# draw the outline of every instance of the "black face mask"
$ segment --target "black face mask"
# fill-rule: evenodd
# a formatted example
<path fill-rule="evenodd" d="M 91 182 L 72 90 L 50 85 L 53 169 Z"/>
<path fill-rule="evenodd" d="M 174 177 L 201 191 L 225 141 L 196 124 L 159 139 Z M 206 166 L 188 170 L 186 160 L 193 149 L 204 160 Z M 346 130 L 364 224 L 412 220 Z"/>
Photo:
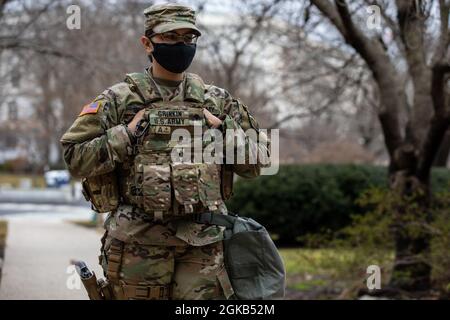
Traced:
<path fill-rule="evenodd" d="M 191 64 L 196 52 L 196 44 L 187 44 L 180 42 L 175 44 L 157 43 L 152 42 L 154 49 L 152 55 L 157 62 L 164 68 L 169 71 L 175 73 L 181 73 L 185 71 Z"/>

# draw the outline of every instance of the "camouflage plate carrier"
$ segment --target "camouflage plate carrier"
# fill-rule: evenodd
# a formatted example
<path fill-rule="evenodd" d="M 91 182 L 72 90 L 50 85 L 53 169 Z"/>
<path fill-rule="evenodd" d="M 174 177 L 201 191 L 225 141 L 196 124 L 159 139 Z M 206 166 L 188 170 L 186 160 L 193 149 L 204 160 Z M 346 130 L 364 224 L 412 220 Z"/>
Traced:
<path fill-rule="evenodd" d="M 194 74 L 187 74 L 186 97 L 184 101 L 155 101 L 148 75 L 141 73 L 127 74 L 125 81 L 130 85 L 131 89 L 140 95 L 146 109 L 144 117 L 139 124 L 131 159 L 111 173 L 83 179 L 83 188 L 86 198 L 92 203 L 94 210 L 101 213 L 116 210 L 119 203 L 133 204 L 158 220 L 208 211 L 217 212 L 219 208 L 232 194 L 233 174 L 231 166 L 225 165 L 195 162 L 196 157 L 202 158 L 203 151 L 210 141 L 205 141 L 202 136 L 194 135 L 195 131 L 204 132 L 209 129 L 203 115 L 203 101 L 205 86 L 202 80 Z M 172 139 L 172 134 L 176 129 L 183 130 L 193 138 L 189 141 L 192 161 L 182 162 L 178 160 L 173 148 L 181 143 Z M 127 124 L 134 116 L 138 110 L 127 108 L 120 121 Z M 194 145 L 201 145 L 196 154 L 194 152 Z M 182 158 L 184 154 L 177 152 Z"/>

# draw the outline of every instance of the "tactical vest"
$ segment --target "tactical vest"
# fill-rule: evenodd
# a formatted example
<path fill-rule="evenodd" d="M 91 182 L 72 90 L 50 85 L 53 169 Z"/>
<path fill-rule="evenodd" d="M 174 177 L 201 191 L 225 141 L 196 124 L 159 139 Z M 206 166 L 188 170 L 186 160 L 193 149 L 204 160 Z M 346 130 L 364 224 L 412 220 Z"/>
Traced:
<path fill-rule="evenodd" d="M 139 94 L 143 101 L 146 110 L 143 118 L 136 133 L 137 139 L 132 157 L 126 163 L 120 164 L 114 173 L 109 174 L 109 180 L 117 180 L 103 186 L 104 191 L 98 191 L 99 199 L 90 199 L 98 212 L 105 212 L 114 210 L 119 203 L 131 204 L 152 215 L 155 219 L 162 220 L 167 218 L 208 211 L 217 212 L 223 201 L 229 198 L 232 192 L 233 174 L 230 166 L 199 162 L 194 161 L 202 158 L 201 154 L 208 143 L 202 139 L 202 135 L 208 128 L 203 115 L 205 86 L 200 78 L 192 74 L 187 74 L 184 101 L 171 101 L 165 102 L 153 95 L 150 80 L 146 74 L 139 73 L 127 74 L 125 80 L 133 91 Z M 127 107 L 121 119 L 121 123 L 128 123 L 141 108 L 135 109 Z M 172 139 L 172 133 L 179 128 L 185 134 L 189 133 L 192 139 L 183 142 Z M 186 156 L 182 152 L 190 152 L 190 161 L 184 162 L 171 154 L 176 151 L 179 157 L 186 160 Z M 174 147 L 184 145 L 182 150 L 174 150 Z M 106 177 L 96 177 L 104 182 Z M 200 136 L 193 136 L 197 132 L 201 132 Z M 104 193 L 108 194 L 109 199 L 105 199 Z M 202 147 L 194 150 L 194 145 Z"/>

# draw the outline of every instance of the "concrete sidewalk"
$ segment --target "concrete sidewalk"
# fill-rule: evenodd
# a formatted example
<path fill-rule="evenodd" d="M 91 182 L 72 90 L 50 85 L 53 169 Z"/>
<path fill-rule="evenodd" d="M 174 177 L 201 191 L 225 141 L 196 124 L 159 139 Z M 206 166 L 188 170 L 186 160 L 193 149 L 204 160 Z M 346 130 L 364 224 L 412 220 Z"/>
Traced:
<path fill-rule="evenodd" d="M 99 253 L 101 233 L 92 229 L 77 226 L 64 220 L 60 216 L 50 217 L 46 215 L 20 215 L 13 216 L 3 216 L 8 222 L 8 233 L 2 279 L 0 285 L 0 299 L 88 299 L 83 287 L 76 273 L 69 263 L 71 259 L 85 260 L 98 277 L 103 277 L 97 258 Z M 80 208 L 80 214 L 74 213 L 74 217 L 78 219 L 85 219 L 90 217 L 90 211 L 84 208 Z"/>

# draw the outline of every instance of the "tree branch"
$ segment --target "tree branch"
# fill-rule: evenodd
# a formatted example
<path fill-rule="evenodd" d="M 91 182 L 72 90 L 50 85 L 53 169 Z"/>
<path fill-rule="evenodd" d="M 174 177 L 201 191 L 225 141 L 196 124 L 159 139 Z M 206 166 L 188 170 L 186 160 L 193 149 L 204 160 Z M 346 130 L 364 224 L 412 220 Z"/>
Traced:
<path fill-rule="evenodd" d="M 432 70 L 432 90 L 431 94 L 433 99 L 434 114 L 430 122 L 430 126 L 424 141 L 422 151 L 422 156 L 419 160 L 418 169 L 418 175 L 421 180 L 424 181 L 428 180 L 429 171 L 438 152 L 441 144 L 448 129 L 450 124 L 450 112 L 447 99 L 446 100 L 445 83 L 445 78 L 446 74 L 450 73 L 450 64 L 439 64 L 434 66 Z"/>
<path fill-rule="evenodd" d="M 382 45 L 378 40 L 367 38 L 361 30 L 353 23 L 347 4 L 344 0 L 335 0 L 335 5 L 333 5 L 327 0 L 310 0 L 330 21 L 339 31 L 347 43 L 357 51 L 365 61 L 372 73 L 379 87 L 381 96 L 382 108 L 380 108 L 379 117 L 384 135 L 385 139 L 385 144 L 392 159 L 395 149 L 399 147 L 403 141 L 400 127 L 398 107 L 406 108 L 406 97 L 403 91 L 399 86 L 399 76 Z"/>
<path fill-rule="evenodd" d="M 449 15 L 450 8 L 450 4 L 444 0 L 439 0 L 440 24 L 440 31 L 438 43 L 436 51 L 433 60 L 434 64 L 439 63 L 444 60 L 450 43 Z"/>
<path fill-rule="evenodd" d="M 4 10 L 6 6 L 7 3 L 11 1 L 9 0 L 0 0 L 0 20 L 3 16 Z"/>

